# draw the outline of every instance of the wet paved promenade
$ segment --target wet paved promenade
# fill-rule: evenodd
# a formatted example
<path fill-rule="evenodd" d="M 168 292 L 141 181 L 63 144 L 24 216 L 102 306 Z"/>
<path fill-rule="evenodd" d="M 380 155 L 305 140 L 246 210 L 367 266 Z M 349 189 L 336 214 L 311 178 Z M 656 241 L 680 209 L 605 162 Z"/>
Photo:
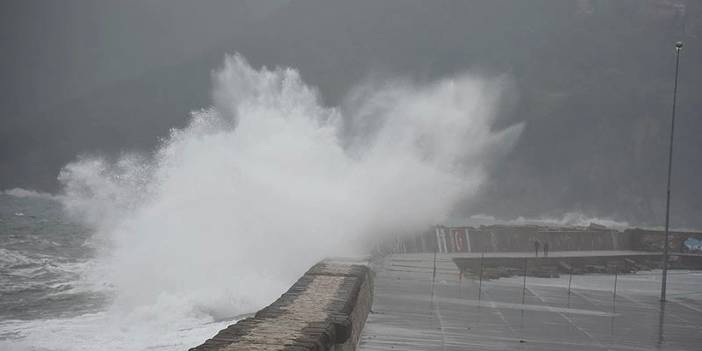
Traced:
<path fill-rule="evenodd" d="M 375 266 L 376 275 L 373 311 L 369 316 L 360 346 L 361 350 L 661 350 L 702 350 L 702 271 L 670 271 L 668 292 L 669 301 L 662 310 L 658 298 L 660 283 L 660 271 L 646 271 L 618 276 L 616 299 L 613 295 L 614 276 L 602 274 L 588 275 L 574 275 L 572 281 L 572 295 L 568 294 L 569 275 L 563 275 L 559 278 L 543 278 L 527 277 L 525 290 L 522 277 L 504 278 L 482 282 L 482 290 L 478 300 L 478 281 L 467 278 L 459 280 L 458 272 L 449 255 L 438 255 L 436 281 L 432 289 L 433 254 L 406 254 L 390 256 Z M 524 305 L 521 297 L 524 290 Z"/>
<path fill-rule="evenodd" d="M 647 256 L 658 255 L 660 254 L 644 251 L 622 250 L 590 250 L 586 251 L 550 251 L 547 257 L 567 258 L 570 257 L 605 257 L 628 256 Z M 535 257 L 535 251 L 529 251 L 527 252 L 485 252 L 484 257 L 514 258 Z M 479 252 L 472 252 L 468 253 L 455 253 L 441 254 L 445 257 L 453 258 L 457 257 L 464 258 L 479 258 L 482 254 Z M 539 257 L 543 257 L 543 250 L 539 250 Z"/>

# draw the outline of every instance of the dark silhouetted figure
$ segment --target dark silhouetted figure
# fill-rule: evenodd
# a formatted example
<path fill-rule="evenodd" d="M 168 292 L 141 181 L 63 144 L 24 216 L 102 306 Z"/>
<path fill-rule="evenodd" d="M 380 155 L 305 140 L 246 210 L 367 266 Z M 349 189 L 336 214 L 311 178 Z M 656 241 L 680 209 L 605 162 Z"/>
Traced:
<path fill-rule="evenodd" d="M 543 247 L 544 257 L 548 256 L 549 246 L 548 242 L 545 242 Z"/>
<path fill-rule="evenodd" d="M 535 240 L 534 243 L 535 253 L 538 258 L 538 253 L 540 246 L 540 244 L 538 240 Z"/>

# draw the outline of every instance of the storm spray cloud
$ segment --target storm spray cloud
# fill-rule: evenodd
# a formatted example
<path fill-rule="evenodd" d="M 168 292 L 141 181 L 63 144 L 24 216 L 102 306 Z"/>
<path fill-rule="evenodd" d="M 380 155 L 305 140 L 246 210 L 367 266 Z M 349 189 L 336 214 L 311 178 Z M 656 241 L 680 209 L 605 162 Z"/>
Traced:
<path fill-rule="evenodd" d="M 222 68 L 213 74 L 213 107 L 194 112 L 187 128 L 172 131 L 152 157 L 125 156 L 114 164 L 102 159 L 84 158 L 65 166 L 59 177 L 64 187 L 62 200 L 68 211 L 95 229 L 97 241 L 104 243 L 97 276 L 116 289 L 115 309 L 128 309 L 170 301 L 217 317 L 249 312 L 273 300 L 310 265 L 327 256 L 364 254 L 364 245 L 375 236 L 422 230 L 447 218 L 455 203 L 474 194 L 486 176 L 486 168 L 498 149 L 508 149 L 520 135 L 522 124 L 492 132 L 493 110 L 500 93 L 500 83 L 465 75 L 424 85 L 397 82 L 360 88 L 345 109 L 321 106 L 315 89 L 304 84 L 297 70 L 286 68 L 255 70 L 240 56 L 227 57 Z"/>

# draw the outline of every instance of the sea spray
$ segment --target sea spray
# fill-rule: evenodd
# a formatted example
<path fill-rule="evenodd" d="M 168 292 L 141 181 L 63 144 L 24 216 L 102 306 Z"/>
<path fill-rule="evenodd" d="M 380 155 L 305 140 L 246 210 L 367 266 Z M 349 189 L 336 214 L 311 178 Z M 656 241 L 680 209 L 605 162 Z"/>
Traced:
<path fill-rule="evenodd" d="M 506 219 L 483 214 L 479 214 L 468 217 L 455 218 L 448 221 L 447 225 L 463 226 L 467 225 L 471 226 L 490 225 L 533 225 L 571 227 L 586 227 L 593 224 L 602 225 L 615 230 L 624 230 L 632 226 L 628 222 L 619 220 L 611 217 L 599 217 L 591 216 L 579 211 L 564 212 L 560 216 L 521 217 Z"/>
<path fill-rule="evenodd" d="M 109 319 L 127 325 L 131 315 L 143 319 L 143 311 L 155 311 L 164 333 L 173 325 L 168 318 L 182 320 L 184 313 L 216 319 L 253 311 L 272 301 L 314 262 L 326 256 L 362 254 L 367 241 L 384 234 L 416 231 L 447 218 L 456 202 L 472 196 L 486 177 L 489 163 L 514 144 L 523 125 L 493 131 L 494 109 L 500 94 L 500 83 L 466 74 L 424 85 L 398 81 L 389 84 L 359 87 L 342 108 L 322 106 L 316 90 L 304 84 L 298 72 L 291 68 L 254 69 L 240 56 L 226 57 L 223 67 L 213 74 L 213 106 L 193 113 L 188 127 L 174 130 L 151 156 L 126 155 L 114 164 L 102 159 L 85 157 L 65 166 L 59 177 L 64 189 L 61 199 L 69 212 L 95 230 L 101 252 L 91 279 L 112 289 L 116 297 L 108 314 L 122 317 Z"/>

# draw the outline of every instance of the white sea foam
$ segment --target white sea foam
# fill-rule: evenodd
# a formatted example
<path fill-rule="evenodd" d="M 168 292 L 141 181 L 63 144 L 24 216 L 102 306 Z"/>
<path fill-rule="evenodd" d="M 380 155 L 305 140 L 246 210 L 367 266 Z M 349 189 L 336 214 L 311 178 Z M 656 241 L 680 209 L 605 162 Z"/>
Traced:
<path fill-rule="evenodd" d="M 311 265 L 323 257 L 363 253 L 365 242 L 385 233 L 421 230 L 448 217 L 455 203 L 473 194 L 486 176 L 486 169 L 498 150 L 508 150 L 521 132 L 522 124 L 493 132 L 494 106 L 500 94 L 500 82 L 481 79 L 468 74 L 423 85 L 397 82 L 359 88 L 343 109 L 321 106 L 316 91 L 303 83 L 297 71 L 288 68 L 254 69 L 239 56 L 227 57 L 222 69 L 214 73 L 213 107 L 195 112 L 187 128 L 172 131 L 152 157 L 127 156 L 115 163 L 93 158 L 83 158 L 66 166 L 59 175 L 64 188 L 61 200 L 69 212 L 94 229 L 100 251 L 96 269 L 88 273 L 91 280 L 115 289 L 116 299 L 105 315 L 80 317 L 73 322 L 49 321 L 42 328 L 19 329 L 20 341 L 52 349 L 89 349 L 93 347 L 115 349 L 141 349 L 159 344 L 158 336 L 177 332 L 187 324 L 203 326 L 182 344 L 196 345 L 222 326 L 206 323 L 217 318 L 253 311 L 271 302 Z M 153 343 L 134 341 L 146 335 L 155 336 Z"/>
<path fill-rule="evenodd" d="M 203 335 L 211 336 L 234 321 L 211 322 L 209 316 L 193 314 L 178 308 L 178 301 L 167 301 L 169 302 L 133 310 L 128 313 L 111 310 L 103 312 L 87 314 L 72 318 L 37 320 L 12 320 L 0 321 L 0 349 L 8 351 L 51 350 L 70 350 L 83 351 L 106 350 L 183 350 L 203 342 Z"/>
<path fill-rule="evenodd" d="M 602 225 L 611 228 L 620 230 L 632 227 L 628 222 L 606 217 L 599 217 L 589 216 L 581 212 L 568 212 L 560 216 L 520 217 L 508 219 L 497 218 L 493 216 L 481 214 L 471 216 L 466 219 L 454 219 L 451 224 L 462 225 L 471 225 L 475 226 L 482 225 L 500 224 L 505 225 L 532 225 L 555 226 L 574 226 L 585 227 L 594 224 Z"/>
<path fill-rule="evenodd" d="M 21 188 L 13 188 L 1 191 L 0 190 L 0 194 L 12 196 L 19 198 L 37 198 L 50 199 L 54 199 L 54 196 L 48 193 L 40 192 L 35 191 Z"/>

